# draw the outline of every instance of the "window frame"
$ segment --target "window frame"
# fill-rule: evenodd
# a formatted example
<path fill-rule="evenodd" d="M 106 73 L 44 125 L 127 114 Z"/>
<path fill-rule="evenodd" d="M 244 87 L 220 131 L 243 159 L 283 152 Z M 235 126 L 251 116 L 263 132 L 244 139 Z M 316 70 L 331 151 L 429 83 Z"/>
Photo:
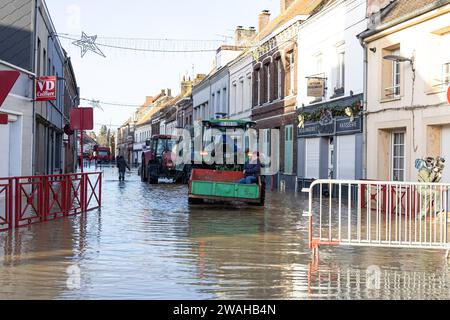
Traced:
<path fill-rule="evenodd" d="M 391 131 L 391 144 L 390 167 L 390 177 L 391 181 L 404 182 L 406 178 L 406 131 L 402 130 Z M 403 144 L 396 144 L 395 141 L 396 135 L 401 135 L 399 134 L 403 135 Z M 403 155 L 395 155 L 396 146 L 403 147 Z M 402 159 L 402 166 L 397 168 L 395 163 L 396 163 L 395 159 Z M 402 171 L 403 173 L 402 179 L 396 179 L 396 172 L 400 172 Z"/>
<path fill-rule="evenodd" d="M 266 64 L 264 67 L 266 70 L 266 83 L 267 89 L 266 102 L 269 103 L 270 103 L 271 99 L 271 89 L 270 91 L 271 81 L 270 64 Z"/>
<path fill-rule="evenodd" d="M 289 63 L 289 96 L 294 95 L 295 93 L 295 87 L 294 89 L 295 83 L 295 70 L 294 65 L 295 61 L 294 56 L 294 51 L 292 51 L 288 53 Z"/>
<path fill-rule="evenodd" d="M 281 58 L 280 58 L 276 60 L 277 76 L 277 97 L 278 99 L 282 99 L 282 69 Z"/>

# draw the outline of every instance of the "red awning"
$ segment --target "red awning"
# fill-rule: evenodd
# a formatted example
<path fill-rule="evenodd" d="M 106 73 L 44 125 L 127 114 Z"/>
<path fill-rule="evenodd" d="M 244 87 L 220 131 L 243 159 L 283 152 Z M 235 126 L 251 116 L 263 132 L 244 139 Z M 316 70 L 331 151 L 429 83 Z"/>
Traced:
<path fill-rule="evenodd" d="M 13 87 L 15 83 L 20 75 L 20 72 L 16 71 L 0 71 L 0 108 Z"/>

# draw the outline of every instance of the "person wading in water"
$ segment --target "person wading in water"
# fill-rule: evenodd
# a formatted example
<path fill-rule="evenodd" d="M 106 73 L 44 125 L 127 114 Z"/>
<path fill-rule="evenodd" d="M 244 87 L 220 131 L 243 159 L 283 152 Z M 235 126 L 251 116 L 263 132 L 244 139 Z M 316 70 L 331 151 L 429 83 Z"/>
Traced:
<path fill-rule="evenodd" d="M 130 172 L 131 170 L 129 166 L 123 156 L 119 156 L 119 157 L 117 160 L 117 166 L 119 173 L 119 181 L 124 181 L 125 179 L 125 173 L 127 167 Z"/>

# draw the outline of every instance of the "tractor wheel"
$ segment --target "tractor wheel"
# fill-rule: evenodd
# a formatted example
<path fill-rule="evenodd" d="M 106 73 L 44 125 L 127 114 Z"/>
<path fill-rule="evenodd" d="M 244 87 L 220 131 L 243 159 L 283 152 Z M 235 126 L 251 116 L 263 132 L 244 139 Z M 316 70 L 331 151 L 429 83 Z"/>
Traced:
<path fill-rule="evenodd" d="M 159 180 L 157 177 L 154 177 L 150 176 L 149 179 L 149 183 L 152 184 L 158 184 Z"/>
<path fill-rule="evenodd" d="M 158 184 L 158 177 L 154 177 L 156 176 L 152 175 L 152 171 L 150 167 L 148 167 L 147 170 L 147 180 L 149 184 Z"/>
<path fill-rule="evenodd" d="M 148 179 L 147 178 L 146 172 L 144 164 L 144 162 L 142 162 L 143 164 L 141 166 L 140 172 L 141 182 L 147 182 Z"/>

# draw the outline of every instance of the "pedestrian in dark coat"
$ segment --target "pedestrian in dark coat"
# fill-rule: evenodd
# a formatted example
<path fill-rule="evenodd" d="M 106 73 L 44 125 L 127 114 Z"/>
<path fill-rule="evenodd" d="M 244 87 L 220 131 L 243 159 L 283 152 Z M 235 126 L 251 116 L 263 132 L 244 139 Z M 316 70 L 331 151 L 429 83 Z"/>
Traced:
<path fill-rule="evenodd" d="M 131 170 L 129 166 L 123 156 L 119 156 L 118 160 L 117 161 L 117 166 L 119 173 L 119 181 L 124 181 L 125 177 L 125 173 L 127 167 L 130 172 Z"/>

